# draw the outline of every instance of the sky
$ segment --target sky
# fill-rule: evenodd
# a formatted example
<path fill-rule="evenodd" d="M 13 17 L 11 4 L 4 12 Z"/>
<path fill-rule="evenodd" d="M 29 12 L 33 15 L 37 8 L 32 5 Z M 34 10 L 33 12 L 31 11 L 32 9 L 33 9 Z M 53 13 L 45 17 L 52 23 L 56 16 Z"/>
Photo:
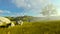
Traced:
<path fill-rule="evenodd" d="M 31 16 L 36 16 L 38 17 L 43 16 L 39 13 L 43 10 L 41 9 L 48 4 L 53 4 L 56 8 L 59 16 L 60 14 L 60 0 L 0 0 L 0 16 L 22 16 L 26 15 Z"/>

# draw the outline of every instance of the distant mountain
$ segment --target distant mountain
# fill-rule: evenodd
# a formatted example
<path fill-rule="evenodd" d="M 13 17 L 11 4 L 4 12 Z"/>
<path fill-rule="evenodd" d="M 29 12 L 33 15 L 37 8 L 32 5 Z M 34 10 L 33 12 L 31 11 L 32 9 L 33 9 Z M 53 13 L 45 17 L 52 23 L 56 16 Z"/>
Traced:
<path fill-rule="evenodd" d="M 42 20 L 60 20 L 60 16 L 52 16 L 48 18 L 50 19 L 47 18 L 49 17 L 38 17 L 28 16 L 20 16 L 16 17 L 5 17 L 8 18 L 12 21 L 15 21 L 17 18 L 17 20 L 21 20 L 29 22 L 40 21 Z"/>

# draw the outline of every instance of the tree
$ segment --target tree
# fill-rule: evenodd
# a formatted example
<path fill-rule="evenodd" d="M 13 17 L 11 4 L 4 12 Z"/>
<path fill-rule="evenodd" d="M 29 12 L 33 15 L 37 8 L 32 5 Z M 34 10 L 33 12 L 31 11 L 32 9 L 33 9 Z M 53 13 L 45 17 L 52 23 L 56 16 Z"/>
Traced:
<path fill-rule="evenodd" d="M 51 15 L 56 15 L 57 13 L 56 8 L 51 4 L 49 4 L 43 8 L 41 14 L 47 17 L 48 17 L 48 20 Z"/>

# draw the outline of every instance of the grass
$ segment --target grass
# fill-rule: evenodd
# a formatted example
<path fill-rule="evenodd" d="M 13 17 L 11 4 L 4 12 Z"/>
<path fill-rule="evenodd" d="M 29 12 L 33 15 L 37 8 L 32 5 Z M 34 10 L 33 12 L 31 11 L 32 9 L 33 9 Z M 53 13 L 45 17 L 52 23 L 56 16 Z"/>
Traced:
<path fill-rule="evenodd" d="M 26 22 L 21 26 L 22 25 L 17 25 L 13 27 L 9 28 L 0 28 L 0 34 L 60 34 L 60 20 L 57 20 L 53 21 L 46 21 L 34 22 L 30 23 Z"/>

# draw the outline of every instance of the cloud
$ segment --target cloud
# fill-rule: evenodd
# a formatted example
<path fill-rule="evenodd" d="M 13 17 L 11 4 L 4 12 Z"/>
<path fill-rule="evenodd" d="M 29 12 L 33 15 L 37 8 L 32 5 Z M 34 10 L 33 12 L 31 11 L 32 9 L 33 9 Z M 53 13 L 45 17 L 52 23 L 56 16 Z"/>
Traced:
<path fill-rule="evenodd" d="M 0 10 L 0 14 L 6 13 L 10 14 L 11 12 L 7 10 Z"/>
<path fill-rule="evenodd" d="M 14 17 L 19 16 L 23 16 L 27 14 L 25 13 L 14 13 L 10 16 L 16 16 Z"/>
<path fill-rule="evenodd" d="M 51 0 L 12 0 L 12 4 L 13 2 L 19 9 L 21 7 L 25 9 L 24 11 L 26 11 L 24 13 L 28 14 L 30 12 L 38 15 L 39 14 L 40 14 L 41 9 L 48 4 L 51 3 Z"/>
<path fill-rule="evenodd" d="M 42 3 L 43 5 L 48 1 L 46 0 L 12 0 L 12 4 L 13 2 L 18 8 L 22 7 L 27 8 L 38 8 Z"/>
<path fill-rule="evenodd" d="M 46 2 L 46 5 L 49 0 L 12 0 L 12 4 L 13 2 L 18 8 L 22 7 L 28 10 L 39 10 L 43 7 L 41 6 L 44 6 Z"/>
<path fill-rule="evenodd" d="M 0 10 L 0 13 L 3 13 L 3 10 Z"/>
<path fill-rule="evenodd" d="M 10 14 L 11 12 L 7 10 L 4 10 L 4 12 Z"/>

